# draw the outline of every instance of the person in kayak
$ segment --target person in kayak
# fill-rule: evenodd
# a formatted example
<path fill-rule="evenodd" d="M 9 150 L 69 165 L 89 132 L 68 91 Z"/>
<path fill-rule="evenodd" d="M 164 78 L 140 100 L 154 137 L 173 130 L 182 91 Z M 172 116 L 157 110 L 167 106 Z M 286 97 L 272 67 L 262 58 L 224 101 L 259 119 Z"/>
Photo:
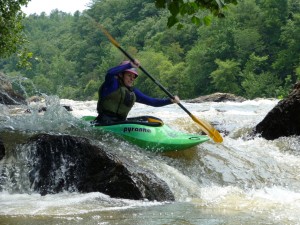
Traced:
<path fill-rule="evenodd" d="M 138 68 L 140 64 L 138 60 L 133 61 L 135 62 L 124 61 L 119 65 L 108 70 L 103 83 L 100 87 L 98 92 L 99 98 L 97 104 L 97 109 L 98 115 L 95 121 L 100 124 L 107 124 L 126 120 L 128 114 L 135 102 L 136 102 L 156 107 L 158 107 L 180 102 L 179 96 L 174 96 L 174 99 L 164 98 L 163 99 L 153 98 L 144 94 L 139 90 L 132 85 L 134 85 L 134 81 L 138 76 L 137 68 Z"/>

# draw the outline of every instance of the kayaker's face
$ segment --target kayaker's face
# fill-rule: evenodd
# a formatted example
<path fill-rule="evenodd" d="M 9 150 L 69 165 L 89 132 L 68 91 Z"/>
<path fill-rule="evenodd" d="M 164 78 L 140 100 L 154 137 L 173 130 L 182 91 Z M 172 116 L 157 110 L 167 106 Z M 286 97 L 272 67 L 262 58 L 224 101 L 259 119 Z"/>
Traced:
<path fill-rule="evenodd" d="M 134 83 L 134 79 L 135 80 L 137 76 L 134 74 L 129 72 L 125 72 L 123 78 L 123 79 L 125 86 L 130 87 L 132 87 Z"/>

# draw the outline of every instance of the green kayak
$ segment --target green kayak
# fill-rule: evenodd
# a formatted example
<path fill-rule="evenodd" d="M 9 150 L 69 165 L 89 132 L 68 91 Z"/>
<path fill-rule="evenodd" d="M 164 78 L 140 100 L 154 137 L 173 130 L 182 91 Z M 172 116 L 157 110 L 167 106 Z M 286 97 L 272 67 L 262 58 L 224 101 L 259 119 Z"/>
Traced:
<path fill-rule="evenodd" d="M 99 125 L 94 122 L 95 118 L 94 116 L 83 116 L 82 120 L 90 122 L 93 127 L 98 130 L 104 131 L 111 132 L 123 138 L 129 142 L 134 144 L 146 150 L 154 152 L 164 152 L 184 150 L 192 147 L 209 140 L 209 137 L 205 135 L 189 134 L 177 131 L 164 124 L 161 120 L 155 117 L 147 116 L 137 117 L 133 118 L 129 118 L 125 121 L 118 123 L 114 123 L 107 125 Z"/>

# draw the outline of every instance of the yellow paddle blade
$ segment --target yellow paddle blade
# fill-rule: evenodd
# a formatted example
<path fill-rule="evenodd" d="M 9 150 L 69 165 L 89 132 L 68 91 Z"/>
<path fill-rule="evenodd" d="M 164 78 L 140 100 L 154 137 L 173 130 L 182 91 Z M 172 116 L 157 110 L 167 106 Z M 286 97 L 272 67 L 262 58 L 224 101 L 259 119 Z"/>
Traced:
<path fill-rule="evenodd" d="M 98 24 L 98 26 L 104 34 L 105 34 L 112 44 L 118 48 L 120 47 L 120 45 L 110 34 L 101 24 Z"/>
<path fill-rule="evenodd" d="M 194 122 L 198 123 L 201 127 L 204 132 L 211 137 L 214 141 L 218 143 L 222 143 L 223 141 L 223 139 L 219 132 L 208 123 L 203 121 L 201 121 L 193 115 L 192 114 L 190 115 Z"/>

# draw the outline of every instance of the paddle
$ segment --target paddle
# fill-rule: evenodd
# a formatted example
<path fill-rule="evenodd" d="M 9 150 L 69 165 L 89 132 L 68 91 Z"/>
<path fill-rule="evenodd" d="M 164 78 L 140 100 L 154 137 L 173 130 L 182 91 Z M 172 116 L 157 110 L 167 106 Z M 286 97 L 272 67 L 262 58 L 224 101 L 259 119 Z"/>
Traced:
<path fill-rule="evenodd" d="M 194 115 L 185 108 L 181 103 L 177 103 L 193 120 L 195 122 L 200 125 L 200 128 L 215 141 L 215 142 L 220 143 L 224 140 L 223 139 L 219 132 L 207 122 L 202 121 L 194 116 Z M 101 24 L 96 22 L 94 19 L 87 15 L 85 15 L 89 18 L 94 22 L 107 37 L 112 44 L 116 47 L 132 62 L 134 62 L 134 58 L 125 51 L 120 45 L 110 34 Z M 174 95 L 173 95 L 157 80 L 151 75 L 141 66 L 138 67 L 142 70 L 143 74 L 144 73 L 156 84 L 160 87 L 160 89 L 164 91 L 170 98 L 174 99 Z"/>

